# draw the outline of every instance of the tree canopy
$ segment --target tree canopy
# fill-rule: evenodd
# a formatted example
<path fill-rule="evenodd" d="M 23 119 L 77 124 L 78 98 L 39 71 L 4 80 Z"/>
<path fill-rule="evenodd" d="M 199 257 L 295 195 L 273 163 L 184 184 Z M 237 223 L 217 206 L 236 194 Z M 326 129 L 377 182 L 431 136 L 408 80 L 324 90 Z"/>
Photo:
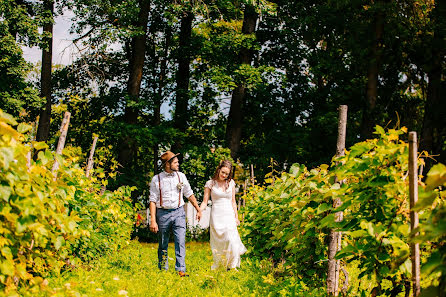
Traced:
<path fill-rule="evenodd" d="M 119 162 L 119 174 L 108 186 L 114 189 L 124 184 L 137 186 L 134 196 L 147 197 L 147 183 L 158 170 L 157 160 L 162 150 L 173 149 L 180 154 L 188 174 L 198 179 L 207 179 L 215 164 L 209 153 L 218 148 L 221 157 L 230 155 L 246 167 L 252 163 L 257 177 L 271 171 L 271 158 L 278 170 L 286 169 L 295 162 L 311 165 L 328 162 L 335 153 L 338 105 L 349 105 L 347 146 L 373 136 L 372 131 L 376 125 L 395 127 L 404 126 L 421 134 L 420 146 L 444 164 L 446 157 L 446 100 L 440 96 L 445 92 L 446 9 L 444 2 L 435 0 L 321 1 L 251 0 L 229 1 L 215 0 L 193 1 L 138 0 L 118 1 L 75 0 L 49 1 L 5 0 L 0 5 L 0 108 L 21 120 L 34 123 L 46 104 L 40 81 L 29 80 L 31 65 L 24 60 L 21 46 L 37 46 L 47 51 L 49 32 L 38 28 L 54 22 L 53 15 L 67 9 L 74 13 L 71 30 L 77 35 L 73 41 L 79 50 L 78 58 L 71 64 L 51 71 L 51 108 L 48 144 L 54 144 L 63 111 L 68 110 L 73 114 L 67 143 L 81 147 L 86 156 L 94 134 L 99 136 L 99 148 L 96 159 L 105 169 Z M 48 2 L 54 5 L 54 11 L 49 9 Z"/>

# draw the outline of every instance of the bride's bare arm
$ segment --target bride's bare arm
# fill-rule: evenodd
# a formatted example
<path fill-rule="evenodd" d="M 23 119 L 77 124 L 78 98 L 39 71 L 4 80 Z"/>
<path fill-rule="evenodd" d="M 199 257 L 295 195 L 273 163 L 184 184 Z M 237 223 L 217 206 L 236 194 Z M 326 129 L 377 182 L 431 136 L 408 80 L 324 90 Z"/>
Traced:
<path fill-rule="evenodd" d="M 232 194 L 232 206 L 234 210 L 236 222 L 238 226 L 240 223 L 238 217 L 237 206 L 235 196 L 235 182 L 233 183 Z"/>
<path fill-rule="evenodd" d="M 210 195 L 210 189 L 207 187 L 205 187 L 203 200 L 200 206 L 201 211 L 204 211 L 206 209 L 207 205 Z"/>

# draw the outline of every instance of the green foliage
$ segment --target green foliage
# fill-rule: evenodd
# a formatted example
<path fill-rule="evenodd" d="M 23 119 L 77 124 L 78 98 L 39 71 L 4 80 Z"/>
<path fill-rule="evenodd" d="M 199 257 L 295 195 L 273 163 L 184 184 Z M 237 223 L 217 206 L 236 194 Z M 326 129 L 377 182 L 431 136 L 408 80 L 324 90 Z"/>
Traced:
<path fill-rule="evenodd" d="M 0 24 L 0 104 L 5 111 L 17 116 L 26 116 L 28 112 L 35 116 L 36 111 L 40 106 L 42 101 L 38 96 L 38 92 L 33 88 L 31 84 L 25 81 L 26 76 L 31 68 L 29 63 L 24 60 L 22 56 L 22 51 L 19 44 L 17 44 L 14 38 L 10 33 L 3 20 Z M 0 5 L 0 17 L 2 17 L 4 12 L 1 11 L 2 6 Z"/>
<path fill-rule="evenodd" d="M 204 229 L 199 226 L 201 225 L 197 225 L 195 226 L 187 226 L 186 233 L 186 241 L 189 242 L 191 241 L 196 242 L 209 242 L 210 238 L 209 228 Z"/>
<path fill-rule="evenodd" d="M 375 275 L 378 285 L 377 291 L 381 292 L 382 281 L 386 279 L 391 281 L 394 285 L 393 290 L 403 290 L 404 283 L 410 279 L 411 271 L 409 241 L 409 210 L 408 179 L 406 175 L 408 168 L 408 145 L 400 140 L 400 136 L 408 131 L 404 128 L 400 130 L 389 129 L 386 133 L 382 127 L 376 126 L 376 133 L 380 138 L 356 144 L 350 148 L 346 155 L 334 160 L 341 163 L 332 172 L 340 180 L 346 180 L 336 193 L 342 198 L 343 204 L 340 209 L 344 209 L 344 222 L 340 224 L 340 229 L 346 232 L 343 249 L 337 254 L 337 258 L 345 258 L 349 261 L 356 260 L 361 261 L 359 267 L 362 271 L 359 277 L 366 275 Z M 382 293 L 391 295 L 391 288 Z"/>
<path fill-rule="evenodd" d="M 314 197 L 326 195 L 328 203 L 331 186 L 326 164 L 309 172 L 304 166 L 295 164 L 291 169 L 290 173 L 283 173 L 280 177 L 270 178 L 271 185 L 266 187 L 256 186 L 251 189 L 245 198 L 247 202 L 243 211 L 245 218 L 240 232 L 248 249 L 250 255 L 262 258 L 271 258 L 276 264 L 284 262 L 287 271 L 297 278 L 305 278 L 306 285 L 317 286 L 322 285 L 325 269 L 324 258 L 326 258 L 326 250 L 324 240 L 327 234 L 326 221 L 319 224 L 314 223 L 322 220 L 331 208 L 327 203 L 321 203 L 314 201 Z"/>
<path fill-rule="evenodd" d="M 427 173 L 426 186 L 425 190 L 420 192 L 420 201 L 416 204 L 415 209 L 422 210 L 427 214 L 427 220 L 412 232 L 414 242 L 422 243 L 425 242 L 430 242 L 432 246 L 430 255 L 426 262 L 422 266 L 422 276 L 433 276 L 437 279 L 430 286 L 422 290 L 421 296 L 442 296 L 446 294 L 446 193 L 445 189 L 446 185 L 446 166 L 442 164 L 437 164 Z"/>
<path fill-rule="evenodd" d="M 431 1 L 420 0 L 411 5 L 404 1 L 363 3 L 359 1 L 290 1 L 286 0 L 270 1 L 152 1 L 148 20 L 147 45 L 140 94 L 136 100 L 127 94 L 127 84 L 132 54 L 131 39 L 141 34 L 141 27 L 136 24 L 142 1 L 130 0 L 120 1 L 76 0 L 72 1 L 56 1 L 56 12 L 66 8 L 74 13 L 71 30 L 81 38 L 75 42 L 81 56 L 69 66 L 53 73 L 53 107 L 66 104 L 73 116 L 70 126 L 71 143 L 86 152 L 91 144 L 91 134 L 98 133 L 116 160 L 124 148 L 120 147 L 123 135 L 135 140 L 136 157 L 121 169 L 117 179 L 109 185 L 113 189 L 123 185 L 138 186 L 132 198 L 145 194 L 146 179 L 154 174 L 154 146 L 168 150 L 178 137 L 193 141 L 192 145 L 208 147 L 226 145 L 225 129 L 229 98 L 235 86 L 243 82 L 248 92 L 243 104 L 244 117 L 239 158 L 243 164 L 254 164 L 259 180 L 266 174 L 270 156 L 286 169 L 293 163 L 304 163 L 310 167 L 329 162 L 335 146 L 336 108 L 341 104 L 349 105 L 347 144 L 353 144 L 360 135 L 369 62 L 374 49 L 375 18 L 382 15 L 385 30 L 380 41 L 379 77 L 374 122 L 383 125 L 390 122 L 407 126 L 412 130 L 421 130 L 432 64 L 440 66 L 440 78 L 445 61 L 433 59 L 433 55 L 444 48 L 442 9 Z M 34 46 L 44 39 L 37 30 L 40 25 L 54 19 L 43 7 L 42 1 L 21 1 L 5 0 L 0 3 L 0 37 L 0 106 L 12 114 L 34 121 L 43 102 L 38 95 L 38 87 L 26 82 L 29 66 L 23 58 L 20 45 Z M 191 55 L 188 118 L 188 126 L 183 136 L 175 132 L 169 113 L 174 107 L 178 57 L 185 51 Z M 180 19 L 183 11 L 191 11 L 194 16 L 190 49 L 179 48 Z M 253 6 L 260 16 L 254 34 L 241 34 L 244 7 Z M 135 107 L 139 114 L 134 125 L 124 125 L 123 113 L 127 107 Z M 242 47 L 255 52 L 251 65 L 240 65 L 239 53 Z M 444 133 L 441 111 L 434 121 L 438 129 L 436 142 L 444 147 Z M 219 118 L 204 125 L 195 125 L 195 118 L 204 119 L 204 108 L 212 109 L 207 118 Z M 160 125 L 156 115 L 159 102 L 163 104 Z M 51 123 L 51 136 L 58 130 L 58 119 Z M 440 101 L 437 110 L 445 109 Z M 444 80 L 438 83 L 444 88 Z"/>
<path fill-rule="evenodd" d="M 236 86 L 240 84 L 244 85 L 249 90 L 256 89 L 263 81 L 263 77 L 275 72 L 275 67 L 262 66 L 258 67 L 244 64 L 240 64 L 238 55 L 241 48 L 258 51 L 260 47 L 255 34 L 246 35 L 241 33 L 242 24 L 242 20 L 226 20 L 222 19 L 220 20 L 201 24 L 195 31 L 198 42 L 199 55 L 196 60 L 202 65 L 196 66 L 200 71 L 197 73 L 205 79 L 205 83 L 215 85 L 220 90 L 230 94 Z"/>
<path fill-rule="evenodd" d="M 347 271 L 353 267 L 349 263 L 355 262 L 360 271 L 358 278 L 373 278 L 377 284 L 375 290 L 381 294 L 390 295 L 403 291 L 411 276 L 411 267 L 409 246 L 410 232 L 407 171 L 408 167 L 408 145 L 399 138 L 408 130 L 404 129 L 399 130 L 389 129 L 386 133 L 382 127 L 376 126 L 376 133 L 380 138 L 358 143 L 350 148 L 343 157 L 334 158 L 332 168 L 323 165 L 309 171 L 302 165 L 293 165 L 289 173 L 283 173 L 279 178 L 266 177 L 270 185 L 263 187 L 254 187 L 246 196 L 245 220 L 241 233 L 248 244 L 250 255 L 262 258 L 272 258 L 276 263 L 284 263 L 286 274 L 305 279 L 305 283 L 320 286 L 325 286 L 327 249 L 327 238 L 330 229 L 334 228 L 342 231 L 343 237 L 342 250 L 335 256 L 347 264 Z M 439 216 L 430 214 L 426 211 L 420 215 L 420 228 L 432 228 L 432 222 L 442 217 L 439 204 L 431 214 L 439 212 Z M 331 205 L 336 198 L 341 198 L 343 205 L 335 210 L 344 212 L 343 222 L 335 222 L 335 211 Z M 444 173 L 438 174 L 441 170 L 433 168 L 434 172 L 428 175 L 433 187 L 443 183 Z M 432 240 L 440 243 L 444 235 L 440 226 L 438 232 L 430 234 Z M 430 245 L 425 246 L 423 240 L 421 256 L 426 257 L 431 253 Z M 436 258 L 435 265 L 429 267 L 442 271 L 445 264 Z M 432 280 L 427 272 L 423 286 L 429 285 Z M 389 281 L 393 284 L 389 287 L 383 284 Z M 437 253 L 434 247 L 432 257 Z M 344 181 L 341 185 L 336 180 Z"/>
<path fill-rule="evenodd" d="M 72 215 L 77 215 L 81 220 L 78 224 L 83 236 L 77 240 L 73 245 L 72 252 L 82 260 L 87 261 L 110 252 L 115 251 L 124 246 L 129 239 L 134 223 L 134 210 L 130 199 L 131 195 L 131 187 L 122 187 L 112 192 L 106 191 L 101 195 L 101 183 L 90 181 L 76 185 L 77 190 L 75 194 L 75 199 L 68 204 Z"/>
<path fill-rule="evenodd" d="M 46 278 L 51 274 L 57 274 L 63 270 L 80 264 L 82 260 L 89 260 L 123 246 L 128 239 L 133 225 L 134 211 L 129 199 L 131 189 L 124 187 L 112 192 L 101 193 L 101 170 L 91 179 L 86 178 L 84 170 L 76 162 L 77 154 L 68 149 L 64 157 L 54 156 L 44 143 L 32 143 L 34 149 L 40 150 L 36 162 L 27 158 L 31 145 L 22 143 L 25 137 L 21 132 L 29 131 L 31 126 L 20 124 L 17 128 L 19 132 L 11 127 L 18 125 L 11 116 L 0 111 L 0 128 L 1 132 L 0 145 L 0 191 L 1 195 L 0 206 L 0 227 L 1 231 L 0 242 L 1 257 L 0 274 L 0 287 L 2 294 L 34 295 L 38 291 L 45 288 L 47 284 Z M 55 157 L 61 165 L 56 180 L 51 170 Z"/>

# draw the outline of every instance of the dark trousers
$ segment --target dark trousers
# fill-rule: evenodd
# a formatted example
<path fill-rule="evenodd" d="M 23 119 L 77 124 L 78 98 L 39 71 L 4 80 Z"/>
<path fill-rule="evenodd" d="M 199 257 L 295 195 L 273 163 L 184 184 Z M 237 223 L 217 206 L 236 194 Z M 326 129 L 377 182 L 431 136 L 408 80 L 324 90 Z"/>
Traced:
<path fill-rule="evenodd" d="M 186 216 L 183 206 L 175 209 L 166 209 L 158 208 L 156 214 L 156 218 L 159 230 L 158 238 L 159 242 L 158 251 L 158 268 L 168 270 L 168 245 L 171 230 L 173 232 L 174 238 L 176 260 L 175 269 L 177 271 L 186 271 L 185 259 L 186 251 L 185 246 L 186 224 Z"/>

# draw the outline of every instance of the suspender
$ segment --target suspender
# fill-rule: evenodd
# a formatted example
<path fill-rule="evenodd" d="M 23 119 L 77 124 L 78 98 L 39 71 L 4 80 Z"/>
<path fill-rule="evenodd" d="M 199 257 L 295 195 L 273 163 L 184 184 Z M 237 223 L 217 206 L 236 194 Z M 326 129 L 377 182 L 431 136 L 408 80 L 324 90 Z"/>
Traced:
<path fill-rule="evenodd" d="M 159 186 L 160 201 L 160 205 L 162 208 L 162 198 L 161 183 L 161 179 L 160 174 L 158 174 Z"/>
<path fill-rule="evenodd" d="M 161 174 L 158 174 L 159 191 L 160 199 L 160 206 L 162 209 L 162 197 L 161 180 Z M 181 199 L 181 194 L 182 190 L 180 188 L 179 191 L 179 196 L 178 203 L 178 207 L 180 207 Z M 178 178 L 179 183 L 181 183 L 181 180 L 179 175 L 177 171 L 176 174 Z"/>

